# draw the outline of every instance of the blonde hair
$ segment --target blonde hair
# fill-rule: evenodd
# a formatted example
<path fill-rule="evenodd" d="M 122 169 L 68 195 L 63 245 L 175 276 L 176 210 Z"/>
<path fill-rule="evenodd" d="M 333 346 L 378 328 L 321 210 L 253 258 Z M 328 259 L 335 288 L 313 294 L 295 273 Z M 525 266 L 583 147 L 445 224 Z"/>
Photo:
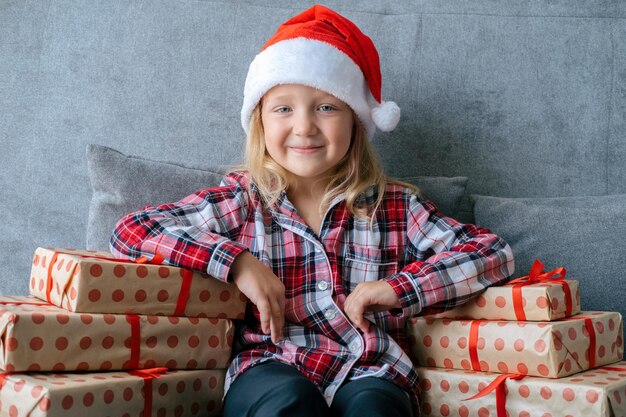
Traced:
<path fill-rule="evenodd" d="M 373 219 L 373 214 L 383 201 L 385 186 L 388 182 L 402 185 L 418 193 L 417 187 L 385 175 L 370 143 L 364 128 L 355 115 L 353 115 L 355 120 L 350 147 L 346 154 L 329 174 L 319 180 L 328 182 L 324 195 L 319 208 L 321 215 L 326 210 L 334 198 L 344 193 L 346 207 L 351 214 L 361 219 Z M 288 187 L 286 170 L 281 166 L 270 156 L 265 147 L 264 130 L 261 117 L 261 104 L 257 104 L 250 118 L 250 126 L 246 144 L 244 164 L 239 170 L 247 170 L 258 189 L 264 204 L 269 208 L 274 205 L 283 191 Z M 373 206 L 369 207 L 357 204 L 357 198 L 372 186 L 378 190 L 377 198 Z"/>

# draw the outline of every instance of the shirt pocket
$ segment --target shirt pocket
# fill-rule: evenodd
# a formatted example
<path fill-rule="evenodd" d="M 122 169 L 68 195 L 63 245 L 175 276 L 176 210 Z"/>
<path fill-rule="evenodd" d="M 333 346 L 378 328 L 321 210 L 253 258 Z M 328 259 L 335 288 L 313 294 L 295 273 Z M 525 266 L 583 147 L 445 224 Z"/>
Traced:
<path fill-rule="evenodd" d="M 378 281 L 398 272 L 398 248 L 367 248 L 355 245 L 350 245 L 344 258 L 343 273 L 344 284 L 351 292 L 359 282 L 365 282 Z"/>

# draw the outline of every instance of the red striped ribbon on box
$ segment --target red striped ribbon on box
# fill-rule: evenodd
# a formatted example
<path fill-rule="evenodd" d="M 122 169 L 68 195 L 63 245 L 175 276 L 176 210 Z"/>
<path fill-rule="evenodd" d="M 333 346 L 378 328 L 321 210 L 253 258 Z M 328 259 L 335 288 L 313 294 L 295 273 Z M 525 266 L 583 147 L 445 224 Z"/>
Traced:
<path fill-rule="evenodd" d="M 127 368 L 130 369 L 135 369 L 139 368 L 139 362 L 141 342 L 140 327 L 140 319 L 138 315 L 132 315 L 130 314 L 125 316 L 130 326 L 130 359 Z"/>
<path fill-rule="evenodd" d="M 574 317 L 566 318 L 562 320 L 575 321 L 580 320 L 584 321 L 585 328 L 586 328 L 589 335 L 589 367 L 590 369 L 595 367 L 595 361 L 597 352 L 596 351 L 596 333 L 595 328 L 591 319 L 587 317 L 580 318 Z"/>
<path fill-rule="evenodd" d="M 470 327 L 470 332 L 469 336 L 468 345 L 469 352 L 472 369 L 476 371 L 481 371 L 478 355 L 477 349 L 478 335 L 478 331 L 480 324 L 485 320 L 472 320 Z"/>

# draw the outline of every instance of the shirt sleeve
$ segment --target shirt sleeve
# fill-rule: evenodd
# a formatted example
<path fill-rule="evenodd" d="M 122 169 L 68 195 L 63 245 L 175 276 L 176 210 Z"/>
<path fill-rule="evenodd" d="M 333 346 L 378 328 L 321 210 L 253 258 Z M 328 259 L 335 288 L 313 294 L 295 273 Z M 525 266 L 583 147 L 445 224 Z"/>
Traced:
<path fill-rule="evenodd" d="M 461 305 L 491 285 L 504 283 L 509 280 L 514 271 L 514 259 L 510 246 L 499 237 L 487 229 L 468 224 L 462 224 L 450 218 L 443 216 L 431 202 L 422 200 L 416 196 L 410 198 L 407 222 L 407 239 L 416 261 L 405 266 L 402 270 L 386 279 L 397 293 L 403 310 L 395 312 L 399 315 L 410 316 L 440 312 Z"/>
<path fill-rule="evenodd" d="M 176 203 L 145 207 L 143 210 L 128 214 L 118 221 L 111 237 L 110 248 L 114 256 L 133 260 L 143 256 L 151 259 L 157 254 L 164 258 L 164 264 L 172 265 L 204 272 L 223 281 L 227 281 L 230 268 L 237 255 L 248 248 L 236 240 L 249 212 L 249 200 L 247 190 L 238 182 L 235 173 L 224 178 L 219 187 L 204 189 L 188 196 Z"/>

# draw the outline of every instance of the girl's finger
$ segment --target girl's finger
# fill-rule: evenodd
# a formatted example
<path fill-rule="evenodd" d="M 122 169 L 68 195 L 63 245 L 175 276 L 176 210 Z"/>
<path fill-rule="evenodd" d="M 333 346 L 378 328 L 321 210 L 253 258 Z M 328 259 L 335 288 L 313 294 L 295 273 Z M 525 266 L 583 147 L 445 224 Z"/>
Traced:
<path fill-rule="evenodd" d="M 275 300 L 271 305 L 271 319 L 270 323 L 271 331 L 271 338 L 273 343 L 278 343 L 282 338 L 282 331 L 284 324 L 284 311 L 281 306 L 284 305 L 279 300 Z"/>
<path fill-rule="evenodd" d="M 256 305 L 258 310 L 259 310 L 260 316 L 261 329 L 264 334 L 270 334 L 271 312 L 271 307 L 269 302 L 266 298 L 258 301 Z"/>
<path fill-rule="evenodd" d="M 366 321 L 363 316 L 365 306 L 362 303 L 361 297 L 353 297 L 349 310 L 347 313 L 348 317 L 353 324 L 357 327 L 363 331 L 365 327 L 366 331 L 369 326 L 364 322 L 368 322 Z"/>

